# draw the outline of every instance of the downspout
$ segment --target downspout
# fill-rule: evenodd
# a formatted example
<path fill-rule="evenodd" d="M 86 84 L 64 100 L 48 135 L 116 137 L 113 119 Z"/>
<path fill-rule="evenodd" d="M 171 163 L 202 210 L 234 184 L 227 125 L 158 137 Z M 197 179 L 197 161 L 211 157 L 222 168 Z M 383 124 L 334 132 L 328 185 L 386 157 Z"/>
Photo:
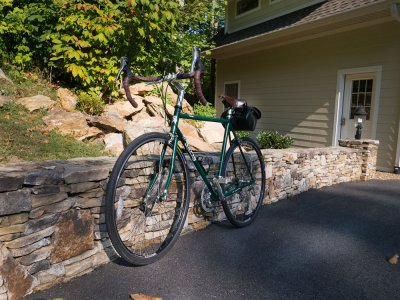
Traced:
<path fill-rule="evenodd" d="M 396 20 L 399 22 L 400 22 L 400 7 L 399 9 L 400 3 L 394 2 L 396 3 L 392 3 L 390 7 L 391 14 L 395 19 Z"/>

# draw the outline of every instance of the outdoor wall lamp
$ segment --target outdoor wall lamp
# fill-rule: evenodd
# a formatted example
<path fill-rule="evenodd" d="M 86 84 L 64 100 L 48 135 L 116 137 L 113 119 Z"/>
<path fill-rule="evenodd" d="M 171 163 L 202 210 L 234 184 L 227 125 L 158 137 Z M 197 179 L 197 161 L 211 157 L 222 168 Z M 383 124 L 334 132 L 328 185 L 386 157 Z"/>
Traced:
<path fill-rule="evenodd" d="M 356 130 L 355 140 L 356 138 L 357 140 L 361 139 L 362 130 L 363 126 L 363 122 L 365 122 L 368 114 L 367 113 L 365 110 L 364 106 L 358 106 L 354 113 L 354 117 Z"/>

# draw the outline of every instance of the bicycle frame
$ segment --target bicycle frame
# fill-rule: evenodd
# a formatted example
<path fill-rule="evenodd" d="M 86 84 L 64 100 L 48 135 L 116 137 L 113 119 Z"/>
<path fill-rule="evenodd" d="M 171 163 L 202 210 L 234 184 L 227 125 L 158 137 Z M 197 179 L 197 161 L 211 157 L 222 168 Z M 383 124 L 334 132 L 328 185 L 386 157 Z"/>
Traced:
<path fill-rule="evenodd" d="M 238 187 L 233 190 L 223 192 L 223 193 L 217 191 L 209 179 L 208 179 L 206 171 L 191 149 L 184 136 L 178 127 L 180 119 L 185 119 L 219 123 L 225 125 L 224 137 L 220 154 L 220 158 L 217 176 L 218 178 L 222 178 L 223 164 L 227 149 L 227 145 L 228 139 L 232 142 L 230 134 L 232 132 L 235 140 L 240 139 L 232 127 L 231 120 L 233 110 L 229 111 L 227 119 L 223 118 L 215 118 L 192 115 L 182 113 L 182 104 L 185 92 L 185 88 L 178 82 L 174 82 L 175 87 L 179 90 L 178 97 L 171 124 L 170 135 L 170 143 L 172 144 L 173 150 L 168 172 L 168 176 L 164 190 L 161 196 L 161 200 L 167 199 L 167 191 L 171 182 L 174 169 L 174 163 L 176 158 L 176 154 L 181 151 L 178 146 L 178 142 L 181 141 L 185 149 L 189 155 L 201 177 L 214 198 L 221 200 L 234 194 L 246 187 L 254 184 L 255 179 L 250 171 L 251 167 L 245 158 L 244 160 L 247 168 L 251 176 L 251 181 L 243 183 Z M 160 167 L 164 159 L 165 150 L 163 150 L 160 156 Z M 246 157 L 239 142 L 238 145 L 242 156 Z"/>

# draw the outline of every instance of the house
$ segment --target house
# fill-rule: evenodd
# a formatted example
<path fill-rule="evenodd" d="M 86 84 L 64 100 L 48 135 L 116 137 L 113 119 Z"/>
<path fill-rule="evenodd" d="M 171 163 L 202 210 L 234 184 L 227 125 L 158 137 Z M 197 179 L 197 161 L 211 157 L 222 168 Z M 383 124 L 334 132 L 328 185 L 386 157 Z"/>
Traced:
<path fill-rule="evenodd" d="M 216 61 L 216 95 L 223 93 L 244 99 L 261 110 L 263 115 L 255 130 L 275 130 L 293 137 L 297 147 L 320 147 L 337 145 L 340 138 L 355 138 L 354 111 L 357 106 L 363 105 L 368 113 L 361 137 L 380 140 L 377 167 L 385 171 L 399 171 L 400 157 L 400 1 L 388 0 L 332 0 L 328 1 L 304 0 L 227 0 L 225 29 L 216 36 L 216 46 L 211 52 Z M 221 102 L 216 102 L 217 111 L 223 111 Z"/>

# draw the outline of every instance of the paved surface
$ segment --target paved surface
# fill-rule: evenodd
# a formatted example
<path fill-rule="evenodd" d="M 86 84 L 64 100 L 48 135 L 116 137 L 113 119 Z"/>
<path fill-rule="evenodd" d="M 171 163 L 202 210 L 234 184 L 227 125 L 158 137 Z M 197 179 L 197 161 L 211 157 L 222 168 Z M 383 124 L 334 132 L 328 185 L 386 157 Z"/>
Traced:
<path fill-rule="evenodd" d="M 257 220 L 249 227 L 236 230 L 228 224 L 214 224 L 204 230 L 181 237 L 168 255 L 160 261 L 152 265 L 143 267 L 129 267 L 118 261 L 99 268 L 89 274 L 41 293 L 31 295 L 26 299 L 129 299 L 129 293 L 143 293 L 170 299 L 400 299 L 400 264 L 390 265 L 386 260 L 396 253 L 400 253 L 400 181 L 388 180 L 341 184 L 319 190 L 313 190 L 269 206 L 263 207 Z"/>

